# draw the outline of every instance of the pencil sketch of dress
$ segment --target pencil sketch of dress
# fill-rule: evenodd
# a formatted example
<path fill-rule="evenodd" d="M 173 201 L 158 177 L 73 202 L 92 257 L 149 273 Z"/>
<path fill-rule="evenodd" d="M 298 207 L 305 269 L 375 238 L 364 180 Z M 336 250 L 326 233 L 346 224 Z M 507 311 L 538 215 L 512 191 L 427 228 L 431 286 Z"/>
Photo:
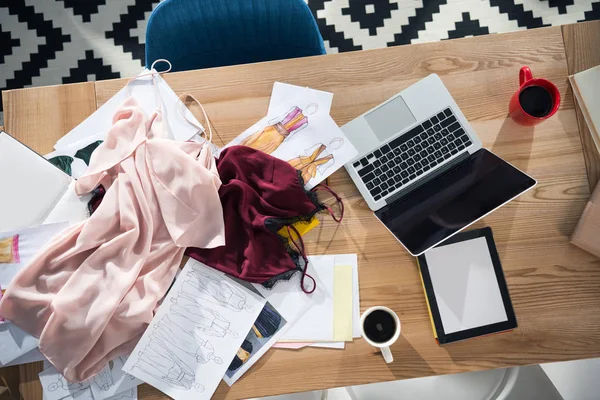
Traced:
<path fill-rule="evenodd" d="M 160 341 L 166 345 L 172 345 L 181 351 L 195 358 L 198 363 L 205 364 L 212 360 L 218 364 L 222 364 L 222 359 L 214 355 L 214 348 L 210 342 L 201 338 L 192 336 L 189 332 L 181 328 L 166 314 L 158 323 L 154 325 L 154 329 L 151 334 L 151 337 Z"/>
<path fill-rule="evenodd" d="M 237 333 L 230 330 L 230 322 L 215 311 L 210 308 L 203 306 L 184 293 L 180 293 L 179 295 L 171 299 L 172 303 L 170 309 L 171 315 L 186 318 L 194 324 L 197 330 L 211 336 L 224 337 L 229 333 L 233 338 L 238 337 Z"/>
<path fill-rule="evenodd" d="M 265 127 L 244 139 L 240 144 L 246 146 L 259 150 L 267 154 L 273 153 L 287 138 L 305 128 L 308 124 L 308 119 L 299 107 L 293 106 L 289 111 L 278 117 L 269 121 L 269 125 Z"/>
<path fill-rule="evenodd" d="M 252 307 L 248 305 L 246 297 L 243 293 L 233 286 L 222 280 L 203 271 L 195 268 L 194 271 L 189 271 L 187 275 L 190 279 L 186 279 L 182 285 L 181 291 L 193 299 L 201 299 L 211 303 L 220 305 L 227 308 L 236 311 L 240 311 L 245 308 L 248 312 L 252 312 Z"/>
<path fill-rule="evenodd" d="M 123 393 L 118 394 L 112 397 L 111 396 L 111 400 L 119 400 L 134 399 L 135 397 L 135 388 L 133 388 Z"/>
<path fill-rule="evenodd" d="M 138 361 L 133 367 L 170 385 L 174 388 L 181 390 L 189 390 L 193 388 L 199 392 L 203 392 L 204 388 L 201 384 L 196 382 L 196 376 L 192 369 L 171 350 L 155 340 L 150 340 L 144 349 L 139 352 Z"/>
<path fill-rule="evenodd" d="M 84 382 L 75 383 L 71 383 L 67 381 L 62 375 L 59 375 L 58 380 L 50 384 L 47 389 L 50 391 L 54 391 L 60 389 L 67 391 L 71 393 L 84 389 L 86 387 Z"/>
<path fill-rule="evenodd" d="M 112 373 L 115 364 L 114 361 L 109 361 L 108 368 L 103 369 L 94 376 L 93 381 L 101 390 L 108 391 L 114 383 L 114 379 Z"/>

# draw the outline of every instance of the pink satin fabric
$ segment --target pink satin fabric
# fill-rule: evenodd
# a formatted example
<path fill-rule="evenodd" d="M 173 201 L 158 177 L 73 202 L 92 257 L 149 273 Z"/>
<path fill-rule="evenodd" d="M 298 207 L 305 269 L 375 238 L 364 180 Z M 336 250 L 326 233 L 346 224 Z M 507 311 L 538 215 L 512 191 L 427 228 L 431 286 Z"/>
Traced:
<path fill-rule="evenodd" d="M 131 351 L 152 319 L 157 305 L 168 289 L 181 262 L 185 247 L 213 248 L 224 245 L 224 221 L 218 190 L 221 184 L 213 157 L 208 147 L 197 143 L 173 141 L 165 138 L 162 118 L 159 112 L 147 118 L 134 99 L 130 98 L 118 110 L 106 139 L 93 154 L 86 175 L 76 182 L 77 195 L 88 193 L 101 183 L 107 190 L 102 204 L 88 220 L 67 229 L 52 240 L 44 250 L 13 279 L 0 303 L 0 315 L 40 338 L 39 349 L 69 381 L 82 381 L 97 373 L 110 360 Z"/>

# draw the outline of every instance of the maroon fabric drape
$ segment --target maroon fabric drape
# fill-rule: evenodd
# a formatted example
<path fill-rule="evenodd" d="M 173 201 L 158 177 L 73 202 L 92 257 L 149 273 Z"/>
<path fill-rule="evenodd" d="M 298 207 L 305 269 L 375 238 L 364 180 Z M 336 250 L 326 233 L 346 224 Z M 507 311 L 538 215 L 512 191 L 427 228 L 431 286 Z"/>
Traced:
<path fill-rule="evenodd" d="M 188 248 L 186 254 L 210 266 L 241 279 L 270 287 L 279 279 L 288 279 L 294 273 L 303 267 L 300 254 L 288 243 L 288 239 L 277 234 L 280 228 L 300 220 L 306 221 L 325 208 L 318 201 L 315 193 L 306 191 L 298 171 L 285 162 L 264 153 L 245 146 L 233 146 L 224 150 L 217 162 L 217 167 L 222 184 L 219 190 L 225 223 L 225 246 L 209 249 Z"/>

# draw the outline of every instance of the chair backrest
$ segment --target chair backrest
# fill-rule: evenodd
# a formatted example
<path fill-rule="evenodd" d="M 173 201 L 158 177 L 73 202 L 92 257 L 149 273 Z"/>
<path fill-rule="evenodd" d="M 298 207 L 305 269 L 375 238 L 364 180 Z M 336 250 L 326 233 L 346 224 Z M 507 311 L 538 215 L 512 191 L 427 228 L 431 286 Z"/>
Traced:
<path fill-rule="evenodd" d="M 213 67 L 325 54 L 324 44 L 316 23 L 306 3 L 302 0 L 166 0 L 157 6 L 149 18 L 146 35 L 146 65 L 150 66 L 156 59 L 164 58 L 170 61 L 175 71 Z"/>

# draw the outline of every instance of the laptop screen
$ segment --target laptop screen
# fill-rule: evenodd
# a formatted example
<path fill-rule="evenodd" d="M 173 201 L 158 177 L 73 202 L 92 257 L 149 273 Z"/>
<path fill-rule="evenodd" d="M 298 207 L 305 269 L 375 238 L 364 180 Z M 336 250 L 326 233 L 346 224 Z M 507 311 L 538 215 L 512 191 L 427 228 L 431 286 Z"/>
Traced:
<path fill-rule="evenodd" d="M 484 148 L 471 155 L 468 159 L 387 206 L 374 213 L 406 248 L 412 255 L 418 255 L 439 243 L 535 185 L 536 181 Z"/>

